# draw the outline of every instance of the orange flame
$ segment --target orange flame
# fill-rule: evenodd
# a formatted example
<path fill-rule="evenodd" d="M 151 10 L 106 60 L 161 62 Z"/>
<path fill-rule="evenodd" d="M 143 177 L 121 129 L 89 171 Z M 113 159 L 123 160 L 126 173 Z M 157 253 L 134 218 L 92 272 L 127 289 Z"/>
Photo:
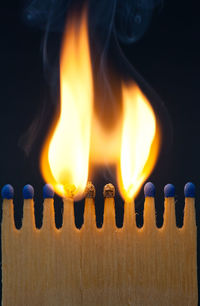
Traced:
<path fill-rule="evenodd" d="M 87 15 L 85 10 L 81 16 L 75 15 L 68 21 L 61 52 L 60 69 L 60 86 L 61 106 L 60 115 L 57 123 L 53 127 L 45 143 L 41 156 L 41 168 L 43 176 L 46 182 L 51 183 L 58 194 L 65 197 L 74 197 L 76 200 L 83 196 L 88 178 L 89 158 L 92 163 L 108 165 L 109 164 L 116 165 L 117 169 L 119 190 L 123 198 L 128 201 L 135 197 L 141 186 L 152 170 L 155 164 L 158 154 L 159 148 L 158 125 L 155 114 L 149 102 L 136 85 L 122 85 L 123 109 L 123 120 L 119 120 L 118 124 L 108 132 L 103 129 L 102 124 L 93 113 L 93 100 L 92 71 L 90 57 L 87 27 Z"/>
<path fill-rule="evenodd" d="M 159 143 L 158 124 L 153 110 L 149 102 L 137 86 L 133 84 L 129 86 L 124 85 L 122 86 L 123 100 L 124 113 L 122 137 L 121 151 L 120 166 L 118 163 L 118 182 L 121 195 L 128 201 L 136 196 L 141 186 L 152 170 L 155 164 L 158 155 L 159 147 Z"/>
<path fill-rule="evenodd" d="M 78 199 L 82 194 L 86 186 L 88 178 L 88 168 L 89 160 L 90 138 L 93 96 L 92 79 L 92 75 L 87 28 L 87 13 L 83 11 L 81 18 L 77 15 L 72 17 L 68 22 L 61 52 L 60 69 L 60 87 L 61 105 L 60 116 L 56 126 L 52 130 L 42 152 L 41 165 L 42 172 L 45 180 L 52 184 L 55 190 L 59 195 L 68 197 L 72 196 Z"/>

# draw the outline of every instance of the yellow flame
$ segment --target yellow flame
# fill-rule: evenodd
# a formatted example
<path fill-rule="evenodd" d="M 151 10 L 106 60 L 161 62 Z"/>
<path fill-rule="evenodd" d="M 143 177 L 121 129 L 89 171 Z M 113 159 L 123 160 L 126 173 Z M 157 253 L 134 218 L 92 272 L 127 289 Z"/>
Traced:
<path fill-rule="evenodd" d="M 75 15 L 68 20 L 61 51 L 60 70 L 60 95 L 61 103 L 60 116 L 58 121 L 50 133 L 42 151 L 41 160 L 41 168 L 44 180 L 52 184 L 55 190 L 59 195 L 68 197 L 72 195 L 76 199 L 80 198 L 85 189 L 88 178 L 88 171 L 90 144 L 90 138 L 92 111 L 93 96 L 92 75 L 87 28 L 87 15 L 85 10 L 81 16 Z"/>
<path fill-rule="evenodd" d="M 117 164 L 120 158 L 121 137 L 121 133 L 122 125 L 120 118 L 114 128 L 109 130 L 109 131 L 103 128 L 101 123 L 97 117 L 94 114 L 92 123 L 91 142 L 90 155 L 91 161 L 93 164 L 104 165 L 104 166 L 109 165 L 113 165 Z M 106 110 L 104 111 L 108 111 L 110 110 Z"/>
<path fill-rule="evenodd" d="M 122 88 L 124 113 L 123 116 L 123 125 L 122 134 L 121 153 L 120 164 L 118 164 L 118 183 L 120 192 L 123 198 L 128 201 L 134 198 L 137 194 L 141 186 L 152 170 L 155 164 L 158 155 L 159 143 L 158 124 L 153 110 L 149 102 L 136 85 L 131 85 L 127 86 L 123 84 Z"/>
<path fill-rule="evenodd" d="M 116 165 L 117 171 L 119 189 L 122 196 L 125 200 L 130 200 L 135 197 L 143 183 L 154 167 L 158 155 L 159 143 L 158 124 L 153 110 L 149 102 L 136 85 L 122 85 L 123 111 L 123 118 L 119 118 L 117 124 L 109 132 L 103 129 L 103 125 L 93 113 L 93 100 L 92 71 L 90 59 L 87 24 L 87 15 L 85 9 L 81 16 L 77 15 L 73 15 L 68 21 L 64 37 L 61 51 L 60 70 L 60 93 L 61 105 L 59 118 L 52 128 L 47 138 L 41 154 L 41 169 L 45 181 L 52 184 L 55 190 L 59 195 L 67 197 L 72 197 L 78 200 L 84 193 L 88 178 L 89 158 L 93 164 Z"/>

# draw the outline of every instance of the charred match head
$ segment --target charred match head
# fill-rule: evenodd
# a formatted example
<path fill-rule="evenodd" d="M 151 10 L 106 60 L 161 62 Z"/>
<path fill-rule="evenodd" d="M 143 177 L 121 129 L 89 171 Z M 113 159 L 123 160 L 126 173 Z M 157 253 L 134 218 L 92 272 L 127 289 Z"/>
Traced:
<path fill-rule="evenodd" d="M 88 198 L 92 198 L 94 199 L 96 195 L 96 190 L 94 185 L 90 182 L 88 182 L 86 188 L 85 193 L 86 191 L 86 193 L 85 197 Z"/>
<path fill-rule="evenodd" d="M 104 187 L 103 194 L 104 198 L 114 198 L 115 194 L 115 189 L 114 184 L 113 186 L 110 182 L 108 185 L 107 183 Z"/>

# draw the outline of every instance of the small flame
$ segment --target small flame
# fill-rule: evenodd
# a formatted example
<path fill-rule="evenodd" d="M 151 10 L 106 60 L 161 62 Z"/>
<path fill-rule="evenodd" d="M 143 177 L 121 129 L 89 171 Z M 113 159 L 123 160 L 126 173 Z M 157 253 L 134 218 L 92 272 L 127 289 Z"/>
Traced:
<path fill-rule="evenodd" d="M 122 88 L 124 113 L 122 135 L 121 152 L 120 165 L 118 165 L 118 183 L 121 195 L 124 199 L 128 201 L 134 198 L 137 194 L 141 186 L 150 174 L 155 164 L 158 155 L 159 147 L 159 143 L 158 124 L 153 110 L 147 99 L 142 93 L 138 87 L 134 84 L 127 86 L 123 84 Z"/>
<path fill-rule="evenodd" d="M 75 15 L 68 20 L 61 51 L 60 70 L 60 87 L 61 107 L 59 120 L 53 127 L 44 146 L 41 157 L 41 168 L 44 180 L 52 184 L 55 190 L 59 195 L 67 197 L 71 196 L 78 200 L 82 195 L 86 186 L 88 178 L 88 172 L 90 145 L 90 138 L 93 98 L 92 75 L 87 28 L 87 15 L 85 9 L 81 16 Z"/>

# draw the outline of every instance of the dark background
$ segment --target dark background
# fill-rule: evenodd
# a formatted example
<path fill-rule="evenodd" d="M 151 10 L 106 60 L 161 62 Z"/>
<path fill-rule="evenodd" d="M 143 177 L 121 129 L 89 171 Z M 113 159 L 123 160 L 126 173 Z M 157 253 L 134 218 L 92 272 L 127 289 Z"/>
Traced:
<path fill-rule="evenodd" d="M 195 183 L 197 196 L 197 224 L 199 224 L 200 174 L 200 147 L 199 142 L 200 120 L 200 63 L 199 59 L 200 49 L 200 19 L 199 10 L 195 5 L 195 1 L 168 1 L 164 2 L 163 9 L 155 15 L 148 30 L 142 38 L 136 43 L 122 47 L 125 53 L 132 64 L 155 90 L 165 103 L 170 116 L 173 128 L 173 143 L 165 160 L 160 160 L 150 178 L 156 184 L 157 197 L 158 225 L 162 225 L 163 197 L 163 188 L 165 184 L 171 183 L 175 184 L 177 200 L 176 207 L 178 219 L 177 223 L 180 227 L 182 223 L 183 200 L 183 189 L 186 182 L 191 181 Z M 9 183 L 13 185 L 15 189 L 16 216 L 18 220 L 18 226 L 20 226 L 20 221 L 22 202 L 22 189 L 25 184 L 30 183 L 35 187 L 35 198 L 37 203 L 42 203 L 42 187 L 44 183 L 40 174 L 36 148 L 34 158 L 28 158 L 18 144 L 20 136 L 27 130 L 37 113 L 48 88 L 44 76 L 41 49 L 41 42 L 43 35 L 41 30 L 28 27 L 22 20 L 21 16 L 22 4 L 15 1 L 2 1 L 0 12 L 0 58 L 1 62 L 0 77 L 0 140 L 1 145 L 0 152 L 0 186 Z M 140 199 L 137 210 L 142 211 L 143 205 Z M 142 223 L 142 219 L 137 222 Z"/>

